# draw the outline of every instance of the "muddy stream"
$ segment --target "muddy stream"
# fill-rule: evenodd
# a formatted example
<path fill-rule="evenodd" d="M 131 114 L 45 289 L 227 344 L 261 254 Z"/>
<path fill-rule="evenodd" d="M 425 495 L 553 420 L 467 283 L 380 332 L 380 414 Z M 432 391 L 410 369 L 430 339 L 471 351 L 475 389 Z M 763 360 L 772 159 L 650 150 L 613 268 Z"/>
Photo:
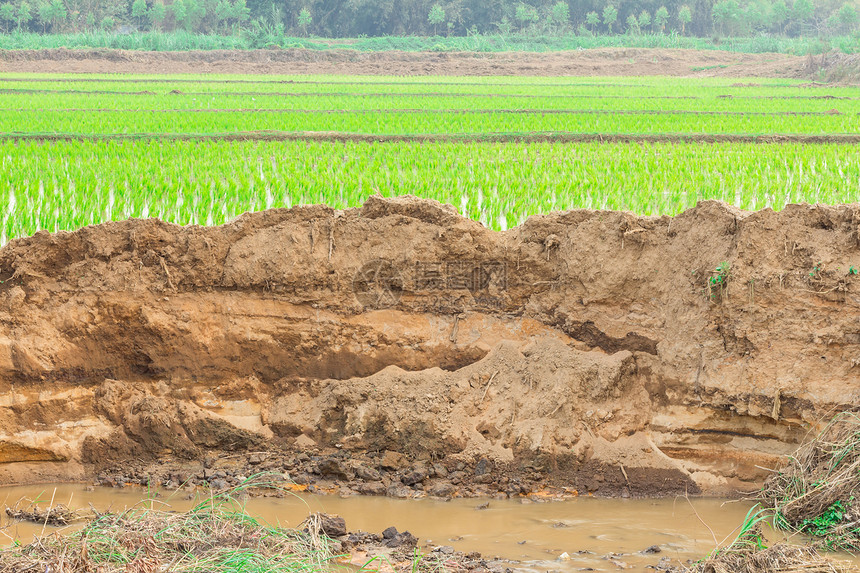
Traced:
<path fill-rule="evenodd" d="M 308 494 L 296 494 L 281 498 L 249 498 L 245 502 L 248 513 L 271 524 L 296 527 L 309 513 L 318 511 L 342 515 L 351 531 L 379 532 L 392 525 L 401 531 L 408 530 L 419 538 L 419 546 L 426 552 L 443 545 L 465 552 L 478 551 L 488 558 L 496 557 L 520 562 L 511 566 L 517 569 L 578 571 L 583 570 L 618 571 L 619 563 L 641 571 L 667 557 L 676 565 L 698 559 L 714 548 L 714 536 L 719 541 L 734 537 L 733 531 L 741 524 L 751 504 L 717 499 L 616 499 L 580 498 L 558 501 L 455 499 L 448 501 L 427 499 L 403 500 L 372 496 L 339 497 Z M 73 508 L 119 511 L 140 503 L 168 510 L 188 510 L 197 500 L 185 492 L 160 492 L 155 502 L 145 501 L 151 494 L 142 488 L 118 489 L 69 484 L 0 487 L 0 498 L 5 506 L 12 506 L 22 499 L 35 500 L 44 506 L 61 503 Z M 0 521 L 3 546 L 8 546 L 14 539 L 26 544 L 42 532 L 69 531 L 81 525 L 59 528 L 11 520 L 4 513 Z M 660 548 L 659 553 L 647 552 L 653 545 Z M 570 558 L 558 559 L 565 552 Z"/>

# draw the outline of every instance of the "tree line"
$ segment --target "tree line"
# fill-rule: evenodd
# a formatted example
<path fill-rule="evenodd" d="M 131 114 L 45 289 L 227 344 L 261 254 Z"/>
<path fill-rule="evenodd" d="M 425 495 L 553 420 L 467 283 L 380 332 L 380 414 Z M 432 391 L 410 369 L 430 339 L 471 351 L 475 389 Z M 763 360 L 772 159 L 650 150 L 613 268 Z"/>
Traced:
<path fill-rule="evenodd" d="M 860 21 L 857 0 L 534 0 L 528 2 L 506 0 L 4 0 L 0 4 L 0 25 L 5 32 L 75 33 L 99 30 L 129 32 L 141 30 L 184 31 L 205 34 L 233 34 L 248 29 L 270 27 L 296 35 L 315 35 L 320 37 L 425 36 L 433 35 L 462 36 L 473 34 L 595 35 L 618 34 L 677 34 L 703 37 L 720 36 L 753 36 L 763 34 L 797 37 L 807 35 L 830 36 L 857 33 Z"/>

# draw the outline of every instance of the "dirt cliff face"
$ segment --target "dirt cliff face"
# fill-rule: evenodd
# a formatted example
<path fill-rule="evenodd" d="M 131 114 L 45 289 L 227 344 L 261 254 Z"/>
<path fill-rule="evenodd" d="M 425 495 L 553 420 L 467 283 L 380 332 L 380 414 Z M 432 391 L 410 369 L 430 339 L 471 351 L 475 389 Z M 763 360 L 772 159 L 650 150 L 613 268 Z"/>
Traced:
<path fill-rule="evenodd" d="M 154 220 L 133 220 L 11 241 L 0 253 L 0 482 L 85 477 L 107 463 L 164 456 L 198 458 L 210 451 L 278 448 L 337 447 L 346 451 L 395 451 L 416 459 L 488 459 L 496 468 L 536 468 L 560 485 L 587 487 L 597 468 L 627 482 L 648 482 L 665 490 L 720 492 L 753 485 L 798 444 L 821 415 L 860 403 L 858 302 L 860 258 L 860 207 L 789 206 L 781 212 L 743 212 L 709 201 L 676 217 L 638 217 L 628 213 L 584 210 L 534 217 L 509 232 L 493 232 L 437 203 L 408 197 L 395 200 L 372 198 L 361 208 L 339 211 L 320 206 L 248 214 L 222 227 L 181 227 Z"/>

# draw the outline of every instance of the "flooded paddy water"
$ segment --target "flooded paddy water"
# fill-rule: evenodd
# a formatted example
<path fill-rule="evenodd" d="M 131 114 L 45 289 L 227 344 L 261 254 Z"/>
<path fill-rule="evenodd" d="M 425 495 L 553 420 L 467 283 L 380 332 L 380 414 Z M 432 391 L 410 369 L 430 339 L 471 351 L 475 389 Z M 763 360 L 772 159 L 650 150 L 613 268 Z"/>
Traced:
<path fill-rule="evenodd" d="M 517 562 L 510 565 L 516 569 L 578 571 L 582 570 L 615 571 L 625 566 L 630 569 L 643 571 L 667 557 L 677 566 L 700 559 L 715 547 L 715 541 L 722 543 L 733 539 L 752 504 L 744 502 L 705 498 L 627 499 L 576 498 L 561 501 L 454 499 L 448 501 L 428 499 L 403 500 L 372 496 L 341 497 L 301 493 L 280 498 L 249 498 L 244 501 L 246 512 L 272 525 L 295 528 L 312 512 L 322 512 L 344 516 L 349 530 L 378 533 L 392 525 L 401 531 L 407 530 L 419 538 L 419 548 L 427 552 L 444 545 L 463 552 L 478 551 L 488 558 L 496 557 Z M 45 507 L 51 504 L 64 504 L 73 509 L 94 509 L 98 511 L 118 511 L 138 505 L 165 510 L 185 511 L 201 500 L 185 491 L 160 491 L 153 501 L 151 491 L 140 488 L 94 488 L 79 484 L 0 487 L 0 498 L 5 506 L 13 506 L 21 499 L 35 500 Z M 26 543 L 41 534 L 78 529 L 80 524 L 62 528 L 12 520 L 4 514 L 0 519 L 4 546 L 16 541 Z M 779 535 L 766 530 L 771 539 Z M 658 546 L 659 552 L 647 549 Z"/>

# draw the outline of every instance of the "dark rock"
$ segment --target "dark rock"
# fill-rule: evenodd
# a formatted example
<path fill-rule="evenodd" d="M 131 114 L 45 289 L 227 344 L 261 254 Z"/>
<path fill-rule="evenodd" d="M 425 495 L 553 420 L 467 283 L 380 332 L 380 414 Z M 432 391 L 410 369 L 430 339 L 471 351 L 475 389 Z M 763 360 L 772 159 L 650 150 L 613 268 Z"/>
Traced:
<path fill-rule="evenodd" d="M 662 549 L 657 545 L 653 545 L 641 551 L 642 554 L 648 555 L 661 553 Z"/>
<path fill-rule="evenodd" d="M 476 465 L 474 474 L 477 476 L 482 476 L 487 474 L 491 472 L 493 468 L 492 462 L 486 458 L 481 458 Z"/>
<path fill-rule="evenodd" d="M 384 541 L 384 545 L 390 548 L 399 548 L 404 549 L 417 547 L 417 538 L 407 531 L 404 532 L 398 533 L 392 537 L 388 538 Z M 385 534 L 383 531 L 383 538 Z M 393 527 L 388 529 L 394 529 Z"/>
<path fill-rule="evenodd" d="M 361 484 L 357 488 L 360 493 L 367 495 L 385 495 L 387 490 L 386 486 L 382 482 L 377 481 L 373 482 L 369 482 Z"/>
<path fill-rule="evenodd" d="M 211 480 L 210 485 L 212 489 L 219 490 L 225 489 L 227 487 L 227 483 L 225 479 L 219 478 Z"/>
<path fill-rule="evenodd" d="M 407 498 L 411 498 L 413 495 L 413 490 L 407 487 L 403 486 L 398 486 L 393 484 L 388 487 L 386 492 L 389 497 L 399 498 L 403 499 Z"/>
<path fill-rule="evenodd" d="M 450 497 L 454 493 L 455 489 L 453 485 L 447 482 L 444 482 L 435 484 L 429 489 L 428 494 L 432 496 L 439 497 Z"/>
<path fill-rule="evenodd" d="M 382 535 L 383 539 L 391 539 L 395 538 L 398 534 L 398 532 L 396 528 L 392 526 L 387 528 L 382 532 Z"/>
<path fill-rule="evenodd" d="M 364 465 L 358 465 L 355 470 L 356 476 L 366 481 L 379 481 L 381 477 L 380 473 L 375 469 L 368 467 Z"/>
<path fill-rule="evenodd" d="M 432 467 L 435 477 L 446 478 L 449 474 L 448 469 L 444 465 L 440 463 L 435 463 Z"/>
<path fill-rule="evenodd" d="M 421 482 L 426 479 L 429 475 L 427 469 L 422 466 L 416 466 L 413 470 L 407 473 L 401 477 L 401 482 L 408 486 L 413 486 Z"/>
<path fill-rule="evenodd" d="M 258 465 L 262 463 L 264 459 L 264 457 L 260 454 L 252 454 L 249 456 L 248 463 L 251 465 Z"/>
<path fill-rule="evenodd" d="M 317 469 L 320 475 L 325 476 L 332 476 L 346 480 L 350 479 L 348 470 L 341 461 L 331 458 L 327 458 L 320 461 L 317 465 Z"/>

